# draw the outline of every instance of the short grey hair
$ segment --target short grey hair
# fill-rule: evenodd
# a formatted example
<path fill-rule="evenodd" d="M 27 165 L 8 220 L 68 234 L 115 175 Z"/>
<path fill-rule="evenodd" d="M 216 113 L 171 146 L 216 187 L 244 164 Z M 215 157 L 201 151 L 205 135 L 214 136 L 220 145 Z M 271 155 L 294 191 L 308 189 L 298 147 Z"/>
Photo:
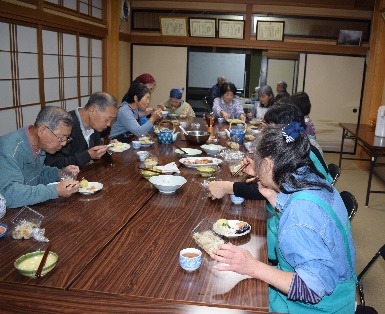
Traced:
<path fill-rule="evenodd" d="M 62 124 L 73 127 L 74 123 L 72 118 L 70 114 L 62 108 L 54 106 L 47 106 L 43 108 L 42 108 L 38 114 L 34 124 L 35 127 L 40 127 L 38 126 L 44 125 L 48 127 L 48 128 L 52 130 L 56 130 L 59 125 Z"/>
<path fill-rule="evenodd" d="M 107 93 L 103 92 L 94 92 L 90 97 L 87 103 L 84 108 L 87 109 L 94 105 L 101 111 L 105 111 L 106 107 L 111 106 L 115 107 L 116 108 L 118 107 L 116 99 L 111 95 Z"/>
<path fill-rule="evenodd" d="M 226 77 L 222 75 L 223 76 L 219 76 L 217 79 L 217 82 L 220 83 L 222 81 L 227 81 L 227 78 Z"/>
<path fill-rule="evenodd" d="M 281 80 L 281 81 L 278 82 L 277 85 L 281 86 L 282 89 L 286 90 L 287 88 L 287 83 Z"/>

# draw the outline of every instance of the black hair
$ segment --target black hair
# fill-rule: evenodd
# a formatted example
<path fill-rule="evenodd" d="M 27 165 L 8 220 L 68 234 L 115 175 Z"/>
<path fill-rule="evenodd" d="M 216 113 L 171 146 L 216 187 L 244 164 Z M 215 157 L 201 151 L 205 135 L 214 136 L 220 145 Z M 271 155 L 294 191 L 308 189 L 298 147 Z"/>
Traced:
<path fill-rule="evenodd" d="M 268 108 L 274 104 L 274 94 L 272 89 L 271 86 L 267 85 L 263 85 L 265 86 L 261 86 L 258 91 L 258 99 L 261 96 L 266 95 L 270 97 L 268 103 L 265 107 L 266 108 Z M 261 104 L 260 105 L 261 107 Z"/>
<path fill-rule="evenodd" d="M 292 142 L 287 143 L 285 138 L 282 133 L 282 130 L 285 125 L 267 125 L 262 132 L 255 151 L 255 162 L 258 170 L 263 159 L 268 158 L 274 162 L 273 176 L 273 180 L 278 186 L 280 190 L 286 193 L 292 193 L 285 189 L 284 184 L 288 184 L 295 189 L 314 188 L 324 188 L 331 192 L 334 189 L 326 183 L 319 181 L 314 182 L 305 180 L 300 181 L 296 179 L 295 174 L 299 174 L 299 168 L 306 166 L 309 166 L 311 172 L 322 178 L 323 176 L 318 172 L 309 156 L 310 149 L 311 145 L 306 133 L 300 133 L 299 137 Z"/>
<path fill-rule="evenodd" d="M 297 106 L 290 102 L 287 99 L 281 102 L 282 98 L 278 103 L 276 103 L 268 109 L 264 116 L 264 120 L 269 124 L 282 124 L 286 125 L 292 122 L 296 122 L 300 123 L 303 128 L 306 129 L 306 125 L 305 123 L 304 116 L 300 110 Z M 284 104 L 281 103 L 284 102 Z"/>
<path fill-rule="evenodd" d="M 147 87 L 146 85 L 136 82 L 134 82 L 130 87 L 127 92 L 122 99 L 122 102 L 126 102 L 130 104 L 135 102 L 134 96 L 137 96 L 138 101 L 139 101 L 148 93 L 150 93 L 150 91 Z"/>
<path fill-rule="evenodd" d="M 289 98 L 301 111 L 303 114 L 305 116 L 309 115 L 311 110 L 311 103 L 308 94 L 304 92 L 298 92 L 298 93 L 291 95 Z"/>
<path fill-rule="evenodd" d="M 42 109 L 41 109 L 36 118 L 34 125 L 37 129 L 40 125 L 44 125 L 48 127 L 52 131 L 56 130 L 60 123 L 71 127 L 75 124 L 70 114 L 62 108 L 54 106 L 47 106 Z"/>
<path fill-rule="evenodd" d="M 230 82 L 225 82 L 221 85 L 220 90 L 220 96 L 223 96 L 226 92 L 230 91 L 233 92 L 234 95 L 236 95 L 237 90 L 234 84 Z"/>
<path fill-rule="evenodd" d="M 95 106 L 101 111 L 105 111 L 106 107 L 111 106 L 117 108 L 117 102 L 113 95 L 103 92 L 94 92 L 90 97 L 87 103 L 83 108 L 87 109 L 93 105 L 97 105 Z"/>

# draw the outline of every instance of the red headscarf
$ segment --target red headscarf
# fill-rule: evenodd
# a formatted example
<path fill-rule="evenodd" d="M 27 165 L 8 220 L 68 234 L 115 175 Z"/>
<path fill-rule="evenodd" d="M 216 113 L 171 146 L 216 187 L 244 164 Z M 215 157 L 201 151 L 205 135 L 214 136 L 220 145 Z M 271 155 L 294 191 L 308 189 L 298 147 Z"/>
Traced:
<path fill-rule="evenodd" d="M 148 84 L 156 84 L 156 82 L 153 76 L 149 74 L 145 73 L 143 74 L 142 74 L 135 79 L 134 82 L 138 82 L 145 85 Z"/>

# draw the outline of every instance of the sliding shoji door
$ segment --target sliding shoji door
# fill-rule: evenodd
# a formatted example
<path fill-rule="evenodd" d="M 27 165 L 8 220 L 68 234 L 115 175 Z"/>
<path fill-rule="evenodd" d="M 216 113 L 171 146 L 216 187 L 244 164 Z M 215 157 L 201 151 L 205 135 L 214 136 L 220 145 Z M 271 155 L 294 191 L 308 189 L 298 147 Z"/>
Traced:
<path fill-rule="evenodd" d="M 48 105 L 59 106 L 68 111 L 85 105 L 89 97 L 93 92 L 102 91 L 102 39 L 91 38 L 82 36 L 77 33 L 69 33 L 48 29 L 39 30 L 38 27 L 17 25 L 0 21 L 0 82 L 0 136 L 7 133 L 33 123 L 41 107 Z M 38 41 L 41 37 L 41 47 Z"/>
<path fill-rule="evenodd" d="M 28 26 L 17 25 L 0 21 L 0 121 L 0 135 L 7 133 L 34 122 L 37 114 L 41 108 L 41 101 L 39 95 L 38 47 L 38 33 L 37 28 Z"/>

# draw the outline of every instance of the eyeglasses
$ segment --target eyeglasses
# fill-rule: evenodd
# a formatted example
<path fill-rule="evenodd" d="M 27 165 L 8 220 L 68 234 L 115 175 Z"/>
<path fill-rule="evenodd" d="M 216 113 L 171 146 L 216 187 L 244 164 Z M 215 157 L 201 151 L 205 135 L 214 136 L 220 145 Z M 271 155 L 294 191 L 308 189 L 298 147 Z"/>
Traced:
<path fill-rule="evenodd" d="M 48 126 L 45 127 L 58 139 L 60 143 L 64 142 L 69 143 L 73 140 L 72 139 L 71 137 L 61 138 L 56 135 Z"/>

